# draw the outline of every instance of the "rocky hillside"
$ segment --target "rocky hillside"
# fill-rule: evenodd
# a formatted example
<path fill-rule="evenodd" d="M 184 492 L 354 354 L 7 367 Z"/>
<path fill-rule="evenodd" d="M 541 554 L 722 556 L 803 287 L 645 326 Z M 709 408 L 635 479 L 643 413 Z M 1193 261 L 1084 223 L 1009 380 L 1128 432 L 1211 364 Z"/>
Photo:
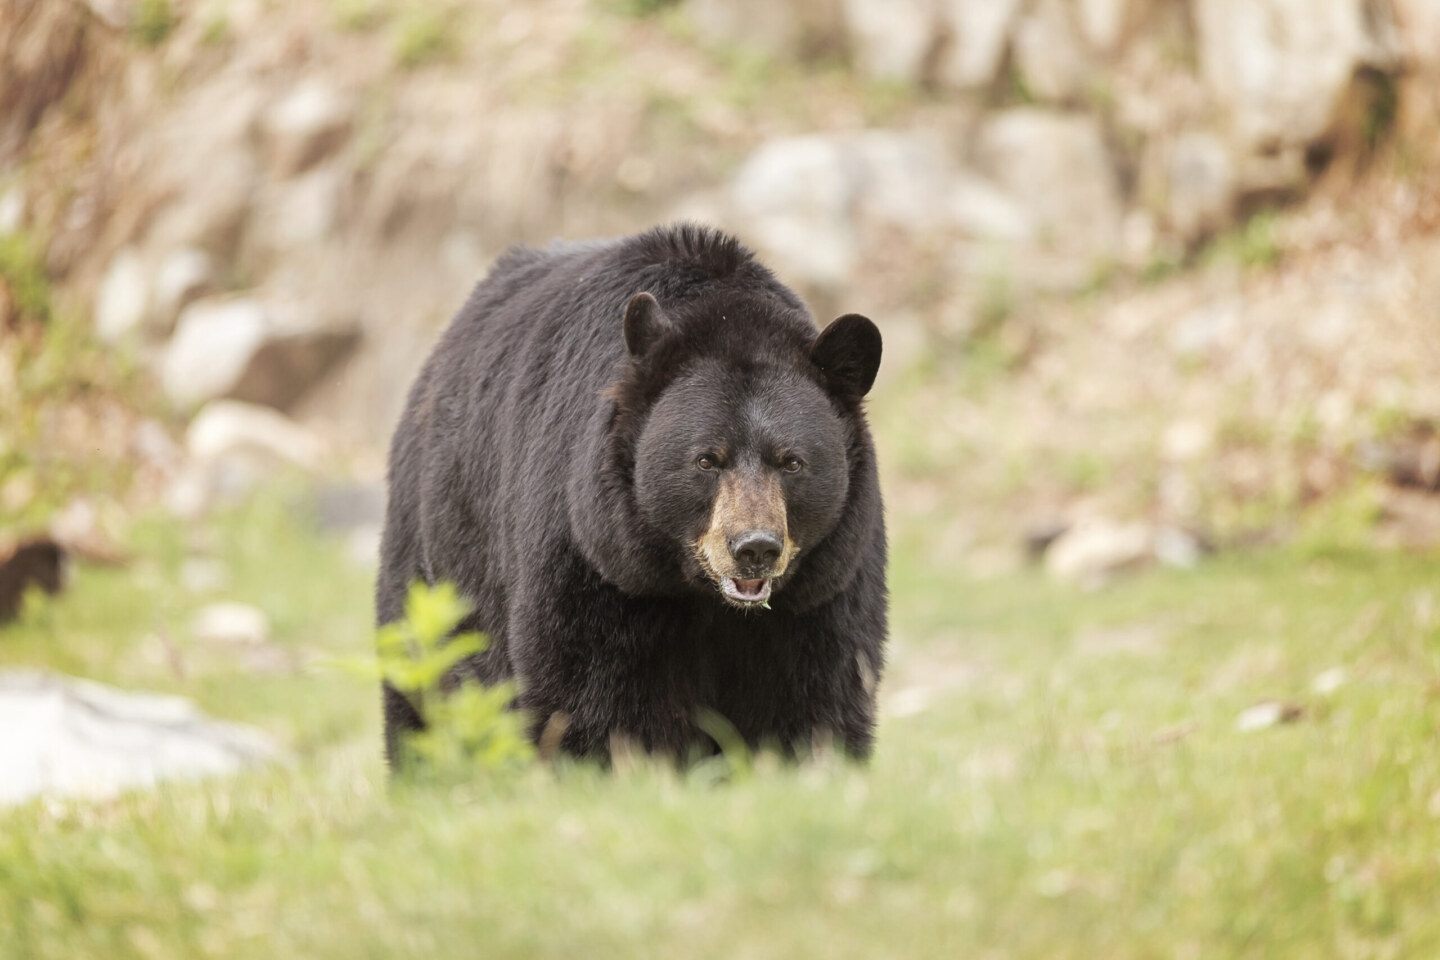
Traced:
<path fill-rule="evenodd" d="M 334 441 L 373 451 L 385 440 L 407 383 L 435 332 L 496 254 L 512 243 L 629 231 L 670 216 L 716 220 L 759 248 L 821 311 L 863 310 L 883 325 L 890 358 L 877 416 L 887 428 L 896 510 L 957 517 L 931 546 L 960 552 L 1097 515 L 1220 540 L 1282 525 L 1306 504 L 1378 471 L 1396 484 L 1370 498 L 1393 515 L 1405 489 L 1434 487 L 1433 425 L 1440 420 L 1435 342 L 1436 140 L 1440 78 L 1440 2 L 1424 0 L 562 0 L 421 3 L 402 0 L 0 0 L 0 232 L 38 249 L 61 308 L 149 376 L 180 418 L 219 400 L 243 401 L 251 424 L 281 412 Z M 286 458 L 314 464 L 318 455 L 292 432 Z"/>

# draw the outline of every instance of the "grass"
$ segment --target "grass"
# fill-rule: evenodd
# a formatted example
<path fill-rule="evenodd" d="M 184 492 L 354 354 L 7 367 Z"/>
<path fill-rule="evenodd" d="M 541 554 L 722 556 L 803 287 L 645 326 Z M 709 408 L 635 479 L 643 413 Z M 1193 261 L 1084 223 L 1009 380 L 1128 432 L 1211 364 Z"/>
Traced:
<path fill-rule="evenodd" d="M 455 57 L 461 49 L 460 30 L 460 7 L 448 3 L 410 3 L 400 11 L 392 32 L 393 55 L 396 64 L 402 68 L 411 69 Z"/>
<path fill-rule="evenodd" d="M 716 783 L 713 768 L 686 776 L 642 763 L 608 776 L 584 767 L 539 767 L 462 786 L 385 789 L 374 689 L 325 664 L 369 649 L 368 577 L 297 521 L 287 498 L 265 497 L 190 531 L 158 519 L 137 525 L 130 570 L 81 569 L 73 589 L 0 633 L 5 663 L 45 666 L 132 686 L 187 693 L 213 714 L 263 725 L 292 747 L 296 763 L 219 782 L 179 784 L 106 802 L 40 802 L 0 812 L 0 957 L 245 957 L 550 957 L 1193 957 L 1425 956 L 1440 950 L 1440 921 L 1433 909 L 1440 858 L 1440 611 L 1430 558 L 1341 548 L 1228 555 L 1190 573 L 1151 572 L 1100 593 L 1082 593 L 1026 573 L 980 584 L 921 563 L 899 532 L 893 578 L 897 638 L 878 755 L 867 770 L 825 758 L 797 770 L 760 759 Z M 188 643 L 184 626 L 196 605 L 221 596 L 258 604 L 271 615 L 276 644 L 296 652 L 305 667 L 282 675 L 246 671 Z M 218 596 L 189 594 L 180 584 L 182 562 L 199 548 L 229 565 L 229 586 Z M 1235 727 L 1240 710 L 1271 698 L 1301 707 L 1298 721 L 1248 733 Z M 183 675 L 153 649 L 162 630 L 179 650 Z"/>
<path fill-rule="evenodd" d="M 0 535 L 40 527 L 72 497 L 101 490 L 121 497 L 136 467 L 115 424 L 148 414 L 154 417 L 161 409 L 156 389 L 142 378 L 137 361 L 128 351 L 99 344 L 91 330 L 87 319 L 53 308 L 49 285 L 41 268 L 40 243 L 30 235 L 18 234 L 0 239 L 0 298 L 13 304 L 8 327 L 0 316 Z"/>
<path fill-rule="evenodd" d="M 169 36 L 175 24 L 175 16 L 169 0 L 140 0 L 135 5 L 131 14 L 129 29 L 132 36 L 141 43 L 147 46 L 158 46 Z"/>

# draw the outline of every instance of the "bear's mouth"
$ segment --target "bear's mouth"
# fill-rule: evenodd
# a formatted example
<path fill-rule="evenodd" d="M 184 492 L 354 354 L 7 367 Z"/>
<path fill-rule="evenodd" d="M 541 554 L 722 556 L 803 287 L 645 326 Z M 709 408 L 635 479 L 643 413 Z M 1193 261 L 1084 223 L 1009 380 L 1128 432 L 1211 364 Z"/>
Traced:
<path fill-rule="evenodd" d="M 721 589 L 726 598 L 732 602 L 745 606 L 759 605 L 767 603 L 771 594 L 771 579 L 745 579 L 725 577 L 721 579 Z"/>

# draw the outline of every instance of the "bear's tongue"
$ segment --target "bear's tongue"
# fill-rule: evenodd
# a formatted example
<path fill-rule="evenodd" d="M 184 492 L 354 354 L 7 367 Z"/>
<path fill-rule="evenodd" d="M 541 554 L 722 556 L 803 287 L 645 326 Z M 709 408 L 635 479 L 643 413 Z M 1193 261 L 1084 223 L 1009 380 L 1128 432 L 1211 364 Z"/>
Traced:
<path fill-rule="evenodd" d="M 730 578 L 728 584 L 731 588 L 732 595 L 735 599 L 758 602 L 767 599 L 770 592 L 769 587 L 769 581 L 764 579 L 755 579 L 751 580 L 735 578 Z"/>

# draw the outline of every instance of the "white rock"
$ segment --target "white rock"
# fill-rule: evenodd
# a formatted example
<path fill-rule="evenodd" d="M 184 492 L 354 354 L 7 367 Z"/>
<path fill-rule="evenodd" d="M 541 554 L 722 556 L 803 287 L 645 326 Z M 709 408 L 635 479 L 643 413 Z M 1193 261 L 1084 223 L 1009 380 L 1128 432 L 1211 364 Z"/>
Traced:
<path fill-rule="evenodd" d="M 252 357 L 265 340 L 273 325 L 264 306 L 255 300 L 240 299 L 224 301 L 201 300 L 187 307 L 180 315 L 174 335 L 165 354 L 162 375 L 164 389 L 169 397 L 181 406 L 190 406 L 228 393 L 238 384 Z"/>
<path fill-rule="evenodd" d="M 269 737 L 257 729 L 209 720 L 184 698 L 127 692 L 89 681 L 32 671 L 0 672 L 0 803 L 19 803 L 37 796 L 102 798 L 167 780 L 235 774 L 245 767 L 279 759 L 282 753 Z"/>
<path fill-rule="evenodd" d="M 156 277 L 153 316 L 156 329 L 168 332 L 173 326 L 181 310 L 207 292 L 213 283 L 214 269 L 212 258 L 203 250 L 191 246 L 171 252 L 164 258 Z"/>
<path fill-rule="evenodd" d="M 1044 238 L 1055 252 L 1096 262 L 1113 256 L 1118 249 L 1123 212 L 1117 176 L 1096 119 L 1034 108 L 1022 108 L 1000 112 L 986 121 L 980 132 L 978 150 L 981 167 L 1028 215 L 1037 236 Z"/>
<path fill-rule="evenodd" d="M 1347 682 L 1348 678 L 1346 670 L 1342 667 L 1334 667 L 1321 672 L 1312 680 L 1312 688 L 1317 694 L 1327 695 L 1335 692 Z"/>
<path fill-rule="evenodd" d="M 95 306 L 95 329 L 100 338 L 108 342 L 117 342 L 138 329 L 144 319 L 149 301 L 149 283 L 144 261 L 134 248 L 126 247 L 119 250 L 110 263 L 98 291 Z"/>
<path fill-rule="evenodd" d="M 1240 146 L 1246 150 L 1260 152 L 1277 147 L 1300 147 L 1325 132 L 1358 66 L 1392 69 L 1399 54 L 1398 40 L 1388 15 L 1362 0 L 1194 0 L 1193 9 L 1199 40 L 1199 59 L 1205 81 L 1228 111 Z"/>
<path fill-rule="evenodd" d="M 237 457 L 295 465 L 305 469 L 317 469 L 323 458 L 323 445 L 315 435 L 274 409 L 232 400 L 215 400 L 206 404 L 191 421 L 186 434 L 186 447 L 191 456 L 202 463 Z"/>
<path fill-rule="evenodd" d="M 1018 74 L 1031 94 L 1046 102 L 1071 102 L 1081 98 L 1089 81 L 1091 67 L 1069 6 L 1061 0 L 1039 0 L 1020 21 L 1016 29 L 1014 46 Z"/>
<path fill-rule="evenodd" d="M 323 82 L 312 80 L 302 83 L 266 110 L 261 120 L 261 129 L 266 141 L 272 166 L 280 177 L 291 176 L 301 172 L 330 153 L 344 141 L 351 127 L 354 109 L 351 100 Z"/>
<path fill-rule="evenodd" d="M 844 18 L 858 69 L 870 78 L 914 83 L 921 80 L 925 62 L 937 40 L 937 24 L 933 3 L 929 0 L 842 0 Z"/>
<path fill-rule="evenodd" d="M 198 300 L 183 311 L 163 359 L 162 378 L 167 395 L 180 406 L 192 407 L 210 399 L 226 397 L 286 408 L 359 341 L 359 328 L 353 324 L 319 324 L 297 305 L 278 304 L 243 298 L 234 300 L 212 299 Z"/>
<path fill-rule="evenodd" d="M 1236 717 L 1236 729 L 1243 732 L 1251 732 L 1270 728 L 1280 724 L 1292 722 L 1300 718 L 1303 711 L 1298 705 L 1276 701 L 1266 701 L 1254 705 L 1242 711 Z"/>
<path fill-rule="evenodd" d="M 1152 558 L 1154 535 L 1149 526 L 1139 523 L 1123 524 L 1101 518 L 1094 518 L 1077 524 L 1057 539 L 1045 553 L 1045 565 L 1048 572 L 1055 577 L 1087 586 L 1101 585 L 1116 574 L 1142 565 Z"/>
<path fill-rule="evenodd" d="M 26 199 L 23 187 L 18 183 L 13 183 L 0 192 L 0 237 L 12 235 L 19 231 L 23 224 L 26 208 Z"/>
<path fill-rule="evenodd" d="M 269 620 L 263 611 L 251 605 L 234 602 L 222 602 L 208 605 L 197 611 L 190 625 L 190 633 L 197 640 L 210 643 L 226 643 L 258 645 L 268 641 L 270 629 Z"/>
<path fill-rule="evenodd" d="M 938 8 L 942 27 L 949 41 L 942 49 L 937 68 L 937 80 L 942 86 L 964 89 L 986 86 L 997 78 L 1020 5 L 1020 0 L 940 0 Z"/>

